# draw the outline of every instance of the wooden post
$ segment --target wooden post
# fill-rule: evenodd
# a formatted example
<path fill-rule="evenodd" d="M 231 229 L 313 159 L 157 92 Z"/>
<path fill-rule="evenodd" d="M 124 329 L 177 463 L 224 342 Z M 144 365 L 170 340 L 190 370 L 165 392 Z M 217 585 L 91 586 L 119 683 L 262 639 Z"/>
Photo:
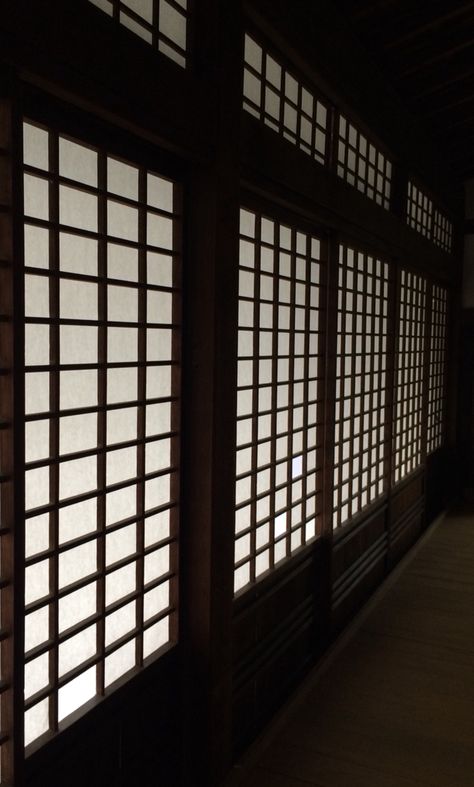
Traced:
<path fill-rule="evenodd" d="M 235 442 L 239 202 L 239 182 L 238 129 L 240 124 L 241 74 L 243 39 L 238 4 L 217 0 L 200 4 L 198 18 L 201 60 L 196 67 L 206 70 L 214 94 L 215 155 L 192 171 L 187 193 L 190 206 L 187 237 L 188 267 L 184 272 L 185 290 L 185 353 L 183 379 L 183 506 L 181 540 L 181 637 L 184 661 L 185 777 L 190 783 L 217 784 L 231 762 L 231 635 L 233 588 L 234 501 L 235 491 Z"/>

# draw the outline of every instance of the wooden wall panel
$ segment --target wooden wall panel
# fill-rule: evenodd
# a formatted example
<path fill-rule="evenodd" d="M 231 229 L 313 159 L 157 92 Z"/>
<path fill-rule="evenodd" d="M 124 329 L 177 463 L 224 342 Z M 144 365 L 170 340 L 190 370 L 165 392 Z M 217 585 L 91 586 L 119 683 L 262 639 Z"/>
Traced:
<path fill-rule="evenodd" d="M 399 484 L 393 491 L 390 499 L 389 512 L 390 522 L 395 523 L 419 500 L 423 498 L 424 490 L 424 473 L 418 471 Z"/>
<path fill-rule="evenodd" d="M 233 747 L 236 754 L 257 734 L 263 724 L 287 696 L 298 680 L 328 645 L 328 585 L 329 544 L 321 539 L 311 550 L 311 554 L 301 561 L 296 558 L 297 567 L 285 565 L 266 587 L 258 587 L 251 601 L 242 606 L 237 605 L 233 625 Z"/>
<path fill-rule="evenodd" d="M 387 510 L 385 505 L 337 539 L 334 545 L 332 555 L 332 612 L 331 621 L 333 634 L 337 633 L 367 598 L 384 577 L 388 540 L 386 518 Z"/>
<path fill-rule="evenodd" d="M 423 526 L 423 510 L 422 503 L 415 506 L 414 510 L 391 527 L 390 534 L 390 544 L 388 558 L 388 567 L 392 568 L 408 550 L 414 543 L 421 534 Z"/>
<path fill-rule="evenodd" d="M 425 506 L 425 470 L 415 473 L 397 487 L 392 494 L 389 509 L 389 538 L 388 569 L 392 568 L 420 535 L 423 527 Z"/>
<path fill-rule="evenodd" d="M 425 521 L 425 526 L 427 526 L 446 509 L 455 494 L 456 484 L 456 459 L 454 451 L 447 446 L 443 446 L 442 448 L 432 454 L 428 455 L 426 460 Z"/>
<path fill-rule="evenodd" d="M 262 729 L 265 724 L 278 709 L 315 661 L 322 649 L 316 652 L 313 621 L 309 620 L 286 634 L 284 646 L 267 657 L 251 681 L 240 687 L 234 696 L 233 705 L 233 749 L 234 757 L 238 756 Z"/>
<path fill-rule="evenodd" d="M 125 685 L 114 694 L 107 703 L 100 704 L 90 710 L 88 714 L 29 757 L 26 762 L 25 787 L 82 787 L 86 783 L 91 786 L 136 784 L 142 787 L 152 787 L 158 783 L 173 787 L 180 783 L 180 764 L 182 744 L 179 695 L 176 691 L 177 661 L 173 653 L 143 672 L 132 685 Z"/>
<path fill-rule="evenodd" d="M 440 479 L 440 474 L 446 470 L 446 458 L 435 453 L 429 463 L 433 481 L 427 489 L 427 495 L 425 500 L 425 471 L 415 473 L 406 481 L 396 487 L 388 501 L 381 509 L 351 527 L 335 541 L 332 554 L 332 601 L 331 628 L 333 635 L 339 632 L 421 534 L 425 521 L 425 506 L 429 513 L 428 525 L 442 509 L 434 478 Z"/>
<path fill-rule="evenodd" d="M 474 499 L 474 350 L 474 309 L 463 310 L 460 334 L 460 359 L 458 387 L 459 394 L 457 420 L 457 430 L 459 457 L 459 470 L 458 487 L 464 494 L 466 498 L 470 500 Z"/>

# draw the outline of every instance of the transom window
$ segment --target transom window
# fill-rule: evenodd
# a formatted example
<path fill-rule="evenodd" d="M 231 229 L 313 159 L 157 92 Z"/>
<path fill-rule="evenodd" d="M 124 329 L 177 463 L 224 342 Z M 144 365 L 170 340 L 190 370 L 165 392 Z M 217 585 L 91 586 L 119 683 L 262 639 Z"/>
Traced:
<path fill-rule="evenodd" d="M 338 160 L 337 167 L 338 175 L 386 210 L 390 209 L 392 165 L 385 155 L 357 129 L 355 125 L 347 120 L 344 116 L 339 115 L 339 135 L 337 155 Z"/>
<path fill-rule="evenodd" d="M 448 253 L 452 252 L 452 242 L 453 226 L 451 221 L 439 209 L 434 207 L 432 199 L 418 186 L 409 180 L 408 187 L 407 210 L 407 224 L 418 232 Z"/>
<path fill-rule="evenodd" d="M 447 252 L 451 252 L 452 248 L 452 239 L 453 227 L 452 223 L 442 212 L 435 208 L 434 214 L 433 231 L 433 242 Z"/>
<path fill-rule="evenodd" d="M 185 68 L 188 45 L 189 0 L 89 0 L 95 5 L 125 27 L 181 66 Z"/>
<path fill-rule="evenodd" d="M 431 199 L 417 186 L 409 180 L 408 187 L 407 220 L 409 225 L 418 232 L 427 238 L 431 238 L 433 211 L 433 204 Z"/>
<path fill-rule="evenodd" d="M 244 96 L 243 105 L 244 109 L 322 164 L 326 162 L 327 148 L 328 107 L 297 79 L 273 56 L 269 53 L 250 35 L 245 34 Z"/>

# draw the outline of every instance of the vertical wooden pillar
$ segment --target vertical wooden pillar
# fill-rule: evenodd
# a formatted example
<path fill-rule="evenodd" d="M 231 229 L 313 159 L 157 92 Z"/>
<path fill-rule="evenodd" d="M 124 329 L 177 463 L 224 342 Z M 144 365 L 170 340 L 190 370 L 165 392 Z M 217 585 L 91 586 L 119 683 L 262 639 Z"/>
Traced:
<path fill-rule="evenodd" d="M 332 557 L 333 531 L 333 513 L 335 426 L 336 375 L 337 351 L 339 250 L 340 238 L 336 232 L 329 236 L 326 246 L 325 282 L 326 286 L 325 343 L 324 407 L 323 507 L 321 535 L 324 543 L 324 557 L 322 563 L 324 569 L 324 577 L 321 581 L 322 593 L 322 636 L 324 640 L 328 637 L 331 625 L 332 591 L 333 580 Z"/>
<path fill-rule="evenodd" d="M 332 541 L 333 478 L 334 472 L 336 376 L 337 346 L 339 250 L 340 240 L 338 234 L 334 233 L 329 238 L 327 244 L 327 260 L 325 268 L 326 284 L 325 347 L 324 422 L 324 460 L 323 483 L 323 512 L 322 535 Z"/>
<path fill-rule="evenodd" d="M 2 620 L 1 667 L 2 684 L 6 687 L 1 696 L 1 722 L 2 752 L 2 782 L 21 784 L 23 763 L 23 630 L 24 608 L 23 575 L 24 509 L 24 484 L 22 471 L 24 452 L 24 398 L 23 351 L 24 339 L 23 316 L 23 235 L 22 228 L 23 196 L 21 170 L 22 150 L 22 132 L 16 82 L 7 76 L 0 86 L 0 351 L 0 380 L 1 524 L 1 616 Z"/>
<path fill-rule="evenodd" d="M 430 385 L 431 351 L 432 325 L 432 313 L 433 285 L 432 281 L 426 280 L 425 318 L 424 353 L 423 376 L 423 396 L 422 417 L 421 440 L 421 462 L 425 467 L 425 477 L 423 487 L 424 504 L 423 517 L 423 522 L 425 527 L 430 523 L 427 520 L 427 512 L 429 505 L 429 501 L 427 498 L 427 484 L 428 478 L 427 467 L 428 445 L 428 428 Z"/>
<path fill-rule="evenodd" d="M 406 224 L 407 198 L 409 175 L 408 170 L 401 161 L 392 162 L 392 182 L 391 189 L 390 210 L 399 217 L 402 222 Z"/>
<path fill-rule="evenodd" d="M 186 196 L 188 221 L 186 238 L 184 280 L 184 310 L 183 435 L 182 467 L 183 471 L 181 545 L 181 640 L 184 662 L 185 784 L 218 784 L 231 762 L 231 627 L 232 620 L 235 471 L 235 446 L 239 201 L 239 135 L 242 87 L 243 33 L 240 18 L 240 3 L 226 0 L 207 0 L 196 7 L 200 54 L 196 68 L 204 72 L 214 96 L 214 155 L 191 173 Z"/>
<path fill-rule="evenodd" d="M 387 363 L 386 368 L 385 428 L 385 467 L 384 474 L 386 479 L 385 488 L 389 495 L 393 484 L 394 431 L 394 426 L 396 410 L 396 395 L 398 382 L 396 374 L 397 370 L 398 336 L 399 308 L 399 260 L 393 259 L 389 264 L 388 287 L 387 343 L 386 350 Z"/>
<path fill-rule="evenodd" d="M 474 179 L 470 179 L 465 182 L 465 209 L 463 271 L 459 289 L 462 297 L 453 297 L 453 316 L 456 320 L 454 329 L 451 334 L 450 354 L 452 359 L 450 374 L 450 384 L 454 390 L 458 390 L 458 395 L 450 398 L 450 408 L 451 422 L 450 437 L 457 442 L 458 476 L 454 487 L 471 503 L 474 499 L 474 453 L 473 449 L 474 435 L 474 256 Z"/>
<path fill-rule="evenodd" d="M 387 544 L 386 567 L 390 566 L 390 558 L 393 539 L 392 533 L 394 521 L 393 514 L 393 494 L 395 483 L 396 428 L 398 385 L 398 373 L 400 361 L 399 344 L 400 303 L 401 291 L 401 263 L 400 259 L 394 259 L 389 269 L 389 300 L 388 309 L 389 315 L 387 341 L 387 389 L 385 414 L 386 454 L 385 462 L 387 479 L 388 503 L 386 524 Z"/>
<path fill-rule="evenodd" d="M 459 449 L 461 444 L 462 433 L 458 434 L 458 424 L 462 412 L 461 401 L 463 396 L 462 379 L 462 349 L 464 342 L 464 323 L 462 305 L 462 275 L 459 269 L 448 291 L 447 314 L 447 350 L 445 391 L 446 395 L 445 404 L 445 437 L 447 453 L 447 497 L 450 501 L 459 494 L 462 484 L 463 467 L 461 463 L 461 453 Z"/>

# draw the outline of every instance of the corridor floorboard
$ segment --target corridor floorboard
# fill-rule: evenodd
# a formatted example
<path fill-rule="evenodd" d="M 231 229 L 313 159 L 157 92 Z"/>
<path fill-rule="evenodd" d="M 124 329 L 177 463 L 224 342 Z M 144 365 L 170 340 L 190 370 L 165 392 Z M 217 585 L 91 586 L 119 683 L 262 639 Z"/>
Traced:
<path fill-rule="evenodd" d="M 307 681 L 300 694 L 249 754 L 234 769 L 226 787 L 392 787 L 473 787 L 474 776 L 474 516 L 452 513 L 434 528 L 395 580 L 388 585 L 347 643 L 324 668 Z"/>

